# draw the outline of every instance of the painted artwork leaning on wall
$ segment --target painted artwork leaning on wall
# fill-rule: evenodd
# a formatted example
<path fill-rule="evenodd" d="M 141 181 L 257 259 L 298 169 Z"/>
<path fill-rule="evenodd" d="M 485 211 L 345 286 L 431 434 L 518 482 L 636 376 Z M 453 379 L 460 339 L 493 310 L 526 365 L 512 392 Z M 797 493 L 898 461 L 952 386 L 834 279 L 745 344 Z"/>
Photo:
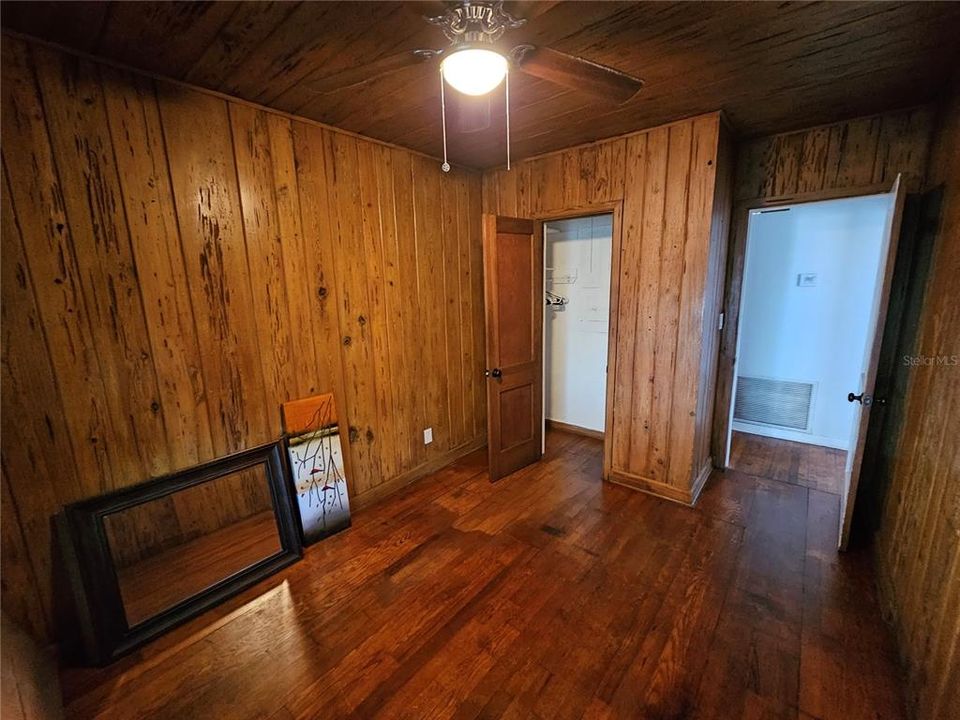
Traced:
<path fill-rule="evenodd" d="M 281 407 L 291 476 L 296 494 L 304 544 L 312 544 L 350 526 L 349 500 L 335 404 L 333 394 L 325 394 L 286 403 Z"/>

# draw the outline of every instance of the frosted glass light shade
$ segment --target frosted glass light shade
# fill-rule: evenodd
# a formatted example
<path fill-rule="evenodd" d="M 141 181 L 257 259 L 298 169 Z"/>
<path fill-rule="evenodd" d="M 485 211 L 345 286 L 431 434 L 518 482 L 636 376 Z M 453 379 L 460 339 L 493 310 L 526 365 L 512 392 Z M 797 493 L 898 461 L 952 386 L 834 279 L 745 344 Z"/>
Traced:
<path fill-rule="evenodd" d="M 474 96 L 484 95 L 498 86 L 503 80 L 507 71 L 507 61 L 505 57 L 491 50 L 480 48 L 464 48 L 446 57 L 440 65 L 445 80 L 454 88 L 463 93 Z"/>

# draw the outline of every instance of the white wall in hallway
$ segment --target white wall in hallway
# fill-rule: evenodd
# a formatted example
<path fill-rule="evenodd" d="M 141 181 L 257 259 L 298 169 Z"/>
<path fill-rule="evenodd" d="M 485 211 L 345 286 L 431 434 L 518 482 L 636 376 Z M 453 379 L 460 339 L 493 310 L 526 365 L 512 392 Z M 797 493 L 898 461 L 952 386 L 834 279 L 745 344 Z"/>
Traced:
<path fill-rule="evenodd" d="M 612 235 L 612 215 L 547 222 L 545 236 L 545 288 L 567 299 L 569 303 L 561 307 L 546 306 L 544 312 L 545 351 L 545 418 L 598 431 L 604 430 Z"/>
<path fill-rule="evenodd" d="M 872 304 L 877 285 L 891 196 L 880 195 L 790 206 L 789 211 L 750 215 L 742 303 L 737 376 L 815 383 L 811 422 L 807 432 L 734 422 L 736 430 L 847 449 L 855 407 L 846 400 L 848 391 L 861 392 L 860 375 L 864 359 Z M 815 275 L 803 283 L 801 275 Z"/>

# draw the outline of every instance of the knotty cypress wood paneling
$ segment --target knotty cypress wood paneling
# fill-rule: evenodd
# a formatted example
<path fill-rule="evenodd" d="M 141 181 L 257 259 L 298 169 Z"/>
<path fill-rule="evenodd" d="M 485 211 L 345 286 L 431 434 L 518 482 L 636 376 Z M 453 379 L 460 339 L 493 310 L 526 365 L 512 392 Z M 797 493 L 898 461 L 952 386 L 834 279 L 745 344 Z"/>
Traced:
<path fill-rule="evenodd" d="M 735 189 L 735 200 L 767 199 L 811 193 L 892 183 L 898 173 L 903 173 L 910 187 L 918 187 L 924 178 L 934 109 L 930 104 L 916 108 L 871 116 L 795 132 L 758 138 L 741 144 L 738 155 Z"/>
<path fill-rule="evenodd" d="M 730 150 L 718 112 L 621 137 L 530 159 L 507 170 L 488 171 L 484 176 L 484 211 L 510 216 L 544 218 L 578 209 L 589 215 L 591 205 L 622 201 L 621 254 L 615 368 L 607 380 L 614 385 L 612 426 L 605 429 L 611 446 L 611 471 L 619 480 L 689 503 L 710 467 L 709 436 L 712 416 L 713 374 L 718 339 L 715 318 L 726 248 L 726 219 L 729 215 Z"/>
<path fill-rule="evenodd" d="M 481 176 L 457 170 L 445 176 L 433 160 L 244 104 L 128 73 L 19 39 L 5 37 L 3 45 L 3 522 L 4 607 L 40 638 L 53 636 L 54 613 L 51 518 L 62 505 L 279 437 L 279 403 L 314 392 L 334 391 L 340 413 L 353 501 L 367 503 L 484 439 L 486 407 L 482 383 L 482 303 L 479 229 Z M 206 515 L 177 506 L 178 523 L 195 531 Z M 243 495 L 219 511 L 241 516 L 249 509 Z M 424 448 L 421 430 L 433 426 L 434 442 Z"/>
<path fill-rule="evenodd" d="M 917 718 L 960 717 L 960 447 L 957 430 L 960 413 L 960 366 L 950 364 L 950 358 L 960 357 L 960 299 L 956 285 L 960 270 L 960 84 L 954 83 L 954 92 L 935 137 L 927 186 L 944 185 L 944 195 L 931 273 L 924 300 L 916 353 L 932 360 L 911 368 L 901 432 L 878 537 L 876 557 L 882 597 L 893 623 L 907 674 L 908 699 Z"/>

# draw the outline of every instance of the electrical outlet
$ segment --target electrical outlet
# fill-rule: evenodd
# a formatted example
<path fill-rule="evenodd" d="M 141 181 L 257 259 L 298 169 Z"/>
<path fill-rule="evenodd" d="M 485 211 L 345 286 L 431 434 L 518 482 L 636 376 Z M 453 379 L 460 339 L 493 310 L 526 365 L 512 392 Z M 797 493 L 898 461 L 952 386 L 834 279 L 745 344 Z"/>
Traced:
<path fill-rule="evenodd" d="M 432 428 L 426 428 L 423 432 L 424 445 L 427 445 L 433 443 L 433 435 Z"/>

